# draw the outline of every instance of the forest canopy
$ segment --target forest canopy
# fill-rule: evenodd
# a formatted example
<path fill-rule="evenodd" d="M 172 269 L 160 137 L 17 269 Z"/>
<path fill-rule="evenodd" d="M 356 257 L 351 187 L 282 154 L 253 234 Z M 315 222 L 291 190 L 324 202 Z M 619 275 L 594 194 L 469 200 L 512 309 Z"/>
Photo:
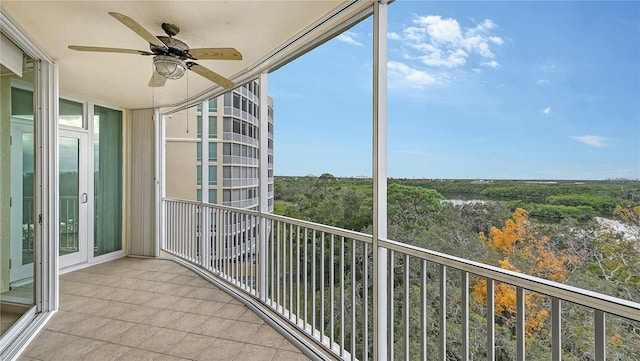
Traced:
<path fill-rule="evenodd" d="M 640 303 L 640 181 L 622 180 L 598 181 L 511 181 L 390 179 L 388 187 L 388 238 L 428 249 L 567 284 Z M 278 214 L 371 234 L 372 214 L 372 184 L 370 179 L 356 178 L 337 178 L 328 173 L 317 177 L 277 177 L 275 181 L 275 209 Z M 542 295 L 527 292 L 525 301 L 527 312 L 527 352 L 531 359 L 547 359 L 550 342 L 549 298 Z M 611 360 L 638 360 L 640 347 L 640 324 L 622 319 L 614 319 L 608 323 L 607 353 Z M 514 351 L 513 328 L 515 324 L 515 287 L 505 284 L 497 284 L 495 290 L 496 342 L 507 355 Z M 591 342 L 583 342 L 593 327 L 591 319 L 583 308 L 569 305 L 565 332 L 572 337 L 563 345 L 563 360 L 582 360 L 593 351 Z M 486 307 L 486 280 L 480 279 L 471 284 L 472 306 L 479 312 Z M 446 327 L 456 328 L 460 325 L 453 324 Z"/>

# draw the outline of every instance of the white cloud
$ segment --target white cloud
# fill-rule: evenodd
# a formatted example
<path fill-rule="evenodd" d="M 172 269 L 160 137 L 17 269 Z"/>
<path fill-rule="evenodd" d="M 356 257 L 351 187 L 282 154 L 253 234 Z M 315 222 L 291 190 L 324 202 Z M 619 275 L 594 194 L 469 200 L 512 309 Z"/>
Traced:
<path fill-rule="evenodd" d="M 399 40 L 402 38 L 397 33 L 393 32 L 389 32 L 387 35 L 388 39 L 391 40 Z"/>
<path fill-rule="evenodd" d="M 584 135 L 582 136 L 572 136 L 571 138 L 577 141 L 581 142 L 590 146 L 602 148 L 603 147 L 607 147 L 608 143 L 611 139 L 606 137 L 595 135 Z"/>
<path fill-rule="evenodd" d="M 548 107 L 544 109 L 543 108 L 543 112 L 545 115 L 549 115 L 551 113 L 551 109 L 552 108 Z"/>
<path fill-rule="evenodd" d="M 504 44 L 504 40 L 502 38 L 494 36 L 489 37 L 489 39 L 490 41 L 497 45 L 502 45 Z"/>
<path fill-rule="evenodd" d="M 462 38 L 462 34 L 460 26 L 457 20 L 449 18 L 443 20 L 441 16 L 428 16 L 424 17 L 419 17 L 413 22 L 422 26 L 423 28 L 433 41 L 443 43 L 453 43 L 457 42 Z"/>
<path fill-rule="evenodd" d="M 435 77 L 423 71 L 411 67 L 403 63 L 394 61 L 390 61 L 387 65 L 388 74 L 394 83 L 398 80 L 403 84 L 401 85 L 417 88 L 423 88 L 424 86 L 436 84 L 438 81 Z"/>
<path fill-rule="evenodd" d="M 348 44 L 354 45 L 357 46 L 365 46 L 361 43 L 354 39 L 357 35 L 354 33 L 350 32 L 346 32 L 337 36 L 337 39 Z"/>
<path fill-rule="evenodd" d="M 500 67 L 500 65 L 497 61 L 493 60 L 487 62 L 483 62 L 480 64 L 486 66 L 496 69 Z"/>
<path fill-rule="evenodd" d="M 496 59 L 494 48 L 504 45 L 504 40 L 491 32 L 498 27 L 491 20 L 487 19 L 473 27 L 465 28 L 454 18 L 444 18 L 439 15 L 417 16 L 413 21 L 413 25 L 405 28 L 401 33 L 393 33 L 394 38 L 401 37 L 409 54 L 405 54 L 405 58 L 419 59 L 427 66 L 437 68 L 459 68 L 469 63 L 472 59 L 479 58 L 477 65 L 498 69 L 500 65 Z"/>
<path fill-rule="evenodd" d="M 549 80 L 545 79 L 537 79 L 535 82 L 535 84 L 540 85 L 545 85 L 549 83 Z"/>

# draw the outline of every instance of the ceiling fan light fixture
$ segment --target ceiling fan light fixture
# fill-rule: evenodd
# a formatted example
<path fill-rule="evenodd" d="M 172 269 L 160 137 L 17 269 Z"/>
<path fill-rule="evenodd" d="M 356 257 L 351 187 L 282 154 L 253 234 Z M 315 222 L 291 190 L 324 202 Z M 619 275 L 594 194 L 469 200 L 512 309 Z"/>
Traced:
<path fill-rule="evenodd" d="M 158 55 L 153 58 L 154 66 L 157 73 L 166 78 L 171 79 L 178 79 L 182 77 L 186 71 L 187 67 L 184 61 L 180 59 L 170 56 Z"/>

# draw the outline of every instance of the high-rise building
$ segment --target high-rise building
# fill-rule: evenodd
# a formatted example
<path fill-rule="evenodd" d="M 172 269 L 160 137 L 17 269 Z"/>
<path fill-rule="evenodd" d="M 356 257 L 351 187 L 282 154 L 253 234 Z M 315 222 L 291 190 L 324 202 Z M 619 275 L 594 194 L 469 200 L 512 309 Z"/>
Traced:
<path fill-rule="evenodd" d="M 166 170 L 166 197 L 187 199 L 242 208 L 257 210 L 259 202 L 258 188 L 259 184 L 259 83 L 252 81 L 228 93 L 172 115 L 166 119 L 165 142 Z M 269 97 L 268 122 L 268 212 L 273 211 L 273 102 Z"/>

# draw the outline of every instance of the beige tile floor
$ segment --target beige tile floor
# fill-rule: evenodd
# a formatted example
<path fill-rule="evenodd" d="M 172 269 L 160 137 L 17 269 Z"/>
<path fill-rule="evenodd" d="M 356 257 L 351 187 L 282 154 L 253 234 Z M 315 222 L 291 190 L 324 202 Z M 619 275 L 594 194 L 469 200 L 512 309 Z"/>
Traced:
<path fill-rule="evenodd" d="M 309 360 L 299 350 L 242 304 L 189 270 L 171 261 L 129 258 L 124 258 L 69 273 L 61 276 L 60 309 L 23 353 L 19 360 L 194 360 Z"/>

